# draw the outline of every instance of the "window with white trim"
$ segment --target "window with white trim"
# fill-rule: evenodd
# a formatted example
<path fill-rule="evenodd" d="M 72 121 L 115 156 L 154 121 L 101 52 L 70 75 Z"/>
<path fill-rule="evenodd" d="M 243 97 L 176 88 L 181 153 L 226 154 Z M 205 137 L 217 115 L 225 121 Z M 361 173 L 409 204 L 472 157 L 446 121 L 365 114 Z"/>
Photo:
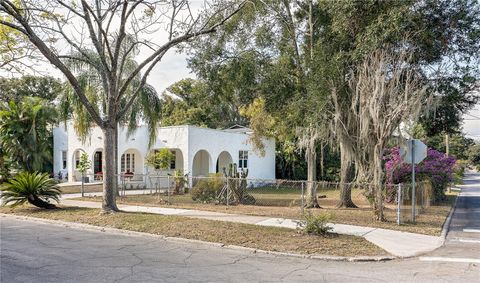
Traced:
<path fill-rule="evenodd" d="M 121 172 L 130 172 L 134 173 L 135 171 L 135 154 L 133 153 L 126 153 L 121 155 Z"/>
<path fill-rule="evenodd" d="M 239 157 L 238 168 L 243 169 L 249 168 L 248 167 L 248 151 L 244 150 L 240 150 L 239 153 Z"/>

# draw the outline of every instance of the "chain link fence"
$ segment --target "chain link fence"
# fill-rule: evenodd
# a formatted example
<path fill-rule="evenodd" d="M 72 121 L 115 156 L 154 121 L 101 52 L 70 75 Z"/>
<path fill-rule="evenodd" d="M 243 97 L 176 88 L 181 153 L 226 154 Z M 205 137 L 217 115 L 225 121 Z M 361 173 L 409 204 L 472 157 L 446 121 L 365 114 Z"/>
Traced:
<path fill-rule="evenodd" d="M 413 187 L 411 183 L 404 183 L 395 185 L 396 193 L 397 215 L 397 223 L 415 222 L 416 217 L 424 212 L 428 208 L 432 205 L 433 199 L 433 191 L 432 184 L 427 181 L 422 181 L 420 182 L 416 182 L 415 189 L 415 197 L 413 200 Z"/>
<path fill-rule="evenodd" d="M 341 186 L 348 186 L 351 192 L 353 202 L 361 207 L 371 207 L 370 203 L 365 195 L 371 187 L 367 184 L 344 184 L 333 182 L 313 182 L 297 180 L 265 179 L 235 178 L 220 176 L 196 177 L 155 175 L 151 174 L 145 175 L 137 174 L 132 176 L 119 175 L 119 195 L 136 203 L 182 205 L 195 205 L 193 204 L 235 206 L 240 205 L 244 206 L 290 208 L 302 213 L 305 206 L 311 205 L 314 200 L 310 196 L 309 191 L 316 191 L 316 201 L 321 207 L 332 208 L 337 206 L 341 197 Z"/>
<path fill-rule="evenodd" d="M 297 180 L 237 178 L 226 177 L 222 175 L 197 177 L 154 174 L 141 174 L 126 173 L 117 175 L 118 187 L 118 194 L 121 200 L 136 204 L 153 205 L 170 205 L 183 207 L 204 209 L 209 206 L 220 205 L 229 207 L 240 206 L 246 209 L 276 209 L 289 210 L 303 216 L 304 209 L 316 201 L 321 208 L 336 208 L 342 198 L 341 193 L 343 188 L 350 190 L 352 200 L 358 207 L 371 209 L 373 202 L 371 195 L 372 184 L 344 183 L 320 181 L 313 182 Z M 416 217 L 432 204 L 432 188 L 430 182 L 417 182 L 416 191 L 415 206 L 412 206 L 412 184 L 399 184 L 386 186 L 386 206 L 396 211 L 398 224 L 412 221 L 414 212 Z M 101 193 L 103 180 L 102 174 L 85 174 L 83 181 L 83 192 L 88 195 Z M 316 199 L 310 197 L 309 191 L 315 191 Z"/>

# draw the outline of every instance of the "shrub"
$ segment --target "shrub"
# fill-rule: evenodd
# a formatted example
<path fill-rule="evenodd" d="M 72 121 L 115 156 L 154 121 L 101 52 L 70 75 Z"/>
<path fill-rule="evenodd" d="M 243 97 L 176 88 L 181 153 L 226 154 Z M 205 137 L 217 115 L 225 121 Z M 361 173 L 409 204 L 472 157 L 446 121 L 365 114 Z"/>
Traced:
<path fill-rule="evenodd" d="M 209 178 L 200 179 L 192 188 L 191 193 L 193 201 L 205 202 L 206 203 L 215 201 L 217 197 L 224 185 L 223 179 L 221 173 L 211 174 Z"/>
<path fill-rule="evenodd" d="M 174 175 L 173 175 L 175 186 L 175 193 L 178 194 L 188 193 L 188 189 L 185 188 L 185 185 L 188 181 L 188 174 L 182 174 L 184 173 L 180 170 L 178 169 L 174 171 Z"/>
<path fill-rule="evenodd" d="M 1 189 L 2 193 L 0 197 L 3 201 L 3 205 L 7 205 L 11 203 L 11 206 L 17 206 L 28 202 L 33 205 L 41 208 L 50 209 L 56 208 L 57 207 L 48 201 L 53 200 L 58 203 L 61 192 L 54 179 L 50 178 L 47 173 L 42 174 L 37 172 L 32 173 L 26 172 L 21 172 L 14 178 L 5 183 Z"/>
<path fill-rule="evenodd" d="M 455 158 L 448 156 L 441 152 L 429 148 L 425 160 L 415 166 L 416 177 L 418 181 L 427 179 L 432 182 L 434 199 L 436 201 L 445 199 L 444 191 L 449 183 L 453 181 L 454 175 L 454 166 L 456 162 Z M 388 186 L 388 184 L 396 184 L 406 182 L 411 182 L 411 172 L 412 168 L 410 164 L 404 163 L 401 159 L 398 147 L 393 147 L 385 157 L 386 162 L 385 164 L 386 176 L 387 190 L 391 190 L 386 194 L 395 196 L 395 186 Z"/>
<path fill-rule="evenodd" d="M 146 164 L 156 169 L 160 169 L 165 170 L 170 169 L 171 163 L 172 161 L 175 157 L 171 150 L 167 148 L 160 148 L 162 149 L 151 151 L 150 151 L 146 158 Z"/>
<path fill-rule="evenodd" d="M 315 214 L 315 215 L 308 212 L 305 216 L 305 220 L 304 222 L 300 222 L 300 228 L 302 228 L 305 233 L 323 236 L 327 235 L 333 228 L 327 225 L 327 223 L 331 220 L 331 216 L 330 215 L 325 213 Z"/>
<path fill-rule="evenodd" d="M 256 199 L 251 195 L 247 194 L 245 194 L 242 199 L 241 202 L 241 204 L 248 205 L 254 205 L 256 203 Z"/>
<path fill-rule="evenodd" d="M 457 160 L 454 166 L 453 171 L 453 182 L 456 184 L 462 184 L 464 176 L 465 171 L 468 165 L 468 161 L 464 160 Z"/>

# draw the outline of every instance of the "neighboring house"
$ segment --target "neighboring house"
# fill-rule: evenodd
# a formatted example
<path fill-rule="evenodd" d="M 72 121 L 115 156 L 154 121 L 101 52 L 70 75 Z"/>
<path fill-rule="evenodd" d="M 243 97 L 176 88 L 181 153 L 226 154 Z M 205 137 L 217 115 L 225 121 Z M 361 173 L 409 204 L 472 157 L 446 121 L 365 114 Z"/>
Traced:
<path fill-rule="evenodd" d="M 131 172 L 135 174 L 134 180 L 142 181 L 144 174 L 153 173 L 155 169 L 145 165 L 145 159 L 150 150 L 165 148 L 171 149 L 175 157 L 172 162 L 170 170 L 162 171 L 165 175 L 177 169 L 190 176 L 205 176 L 210 173 L 223 172 L 223 168 L 228 168 L 229 164 L 236 163 L 239 169 L 249 169 L 248 178 L 275 179 L 275 139 L 265 139 L 265 155 L 261 156 L 248 141 L 251 130 L 237 125 L 230 129 L 222 130 L 183 125 L 181 126 L 159 127 L 157 131 L 157 139 L 152 147 L 148 149 L 148 130 L 146 126 L 141 126 L 128 138 L 125 127 L 119 127 L 118 142 L 118 173 Z M 89 138 L 83 143 L 74 130 L 72 122 L 58 127 L 53 130 L 54 146 L 54 172 L 56 176 L 67 176 L 70 182 L 79 181 L 81 174 L 76 168 L 82 153 L 87 153 L 91 162 L 91 169 L 86 173 L 100 175 L 104 169 L 103 134 L 99 127 L 94 127 Z"/>

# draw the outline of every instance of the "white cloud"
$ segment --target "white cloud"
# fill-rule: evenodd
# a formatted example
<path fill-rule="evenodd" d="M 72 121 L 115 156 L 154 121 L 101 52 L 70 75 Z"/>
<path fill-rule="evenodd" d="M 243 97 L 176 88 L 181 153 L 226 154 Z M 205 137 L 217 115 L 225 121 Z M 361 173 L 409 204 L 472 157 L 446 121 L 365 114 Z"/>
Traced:
<path fill-rule="evenodd" d="M 191 73 L 187 66 L 187 55 L 180 53 L 178 53 L 174 50 L 170 50 L 164 57 L 161 62 L 156 65 L 149 76 L 147 82 L 153 86 L 160 94 L 169 86 L 175 82 L 188 77 L 195 78 L 195 74 Z"/>

